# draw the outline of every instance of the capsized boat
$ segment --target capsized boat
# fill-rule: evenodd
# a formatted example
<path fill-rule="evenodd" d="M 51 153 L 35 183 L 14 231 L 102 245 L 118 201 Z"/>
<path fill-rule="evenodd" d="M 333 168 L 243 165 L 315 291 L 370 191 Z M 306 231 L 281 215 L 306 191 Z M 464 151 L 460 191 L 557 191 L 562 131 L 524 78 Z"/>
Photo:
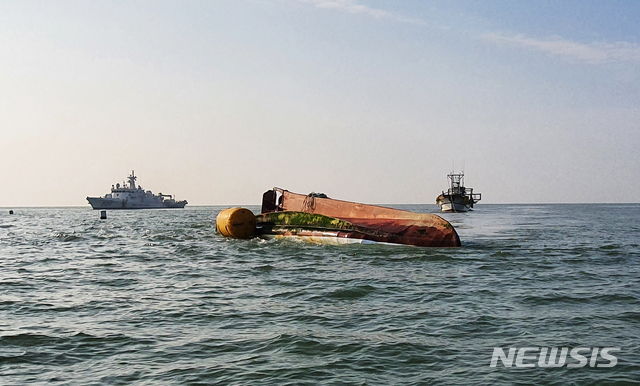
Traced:
<path fill-rule="evenodd" d="M 225 236 L 247 238 L 255 235 L 265 238 L 295 237 L 314 242 L 334 244 L 359 243 L 377 243 L 400 244 L 428 247 L 460 247 L 459 236 L 451 224 L 437 215 L 425 213 L 419 213 L 372 205 L 332 199 L 321 193 L 312 193 L 308 195 L 293 193 L 277 187 L 264 193 L 261 214 L 255 215 L 246 208 L 229 208 L 219 213 L 216 224 L 218 231 Z"/>
<path fill-rule="evenodd" d="M 140 185 L 136 186 L 137 176 L 132 172 L 127 179 L 128 183 L 123 181 L 123 185 L 117 184 L 111 187 L 111 192 L 102 197 L 88 197 L 86 198 L 93 209 L 146 209 L 169 208 L 184 208 L 187 203 L 187 200 L 177 201 L 170 195 L 166 195 L 161 193 L 154 195 L 151 190 L 145 191 Z"/>
<path fill-rule="evenodd" d="M 436 204 L 440 207 L 442 212 L 465 212 L 473 209 L 474 204 L 481 200 L 481 193 L 473 193 L 473 188 L 466 188 L 464 185 L 464 172 L 459 173 L 451 173 L 447 176 L 450 182 L 450 186 L 447 192 L 442 192 L 436 199 Z"/>

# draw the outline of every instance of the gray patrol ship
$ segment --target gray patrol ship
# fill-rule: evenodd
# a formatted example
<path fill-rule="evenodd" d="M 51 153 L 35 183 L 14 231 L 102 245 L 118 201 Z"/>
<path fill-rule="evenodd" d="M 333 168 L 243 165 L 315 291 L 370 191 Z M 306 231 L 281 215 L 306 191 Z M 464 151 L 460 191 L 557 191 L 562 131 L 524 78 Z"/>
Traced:
<path fill-rule="evenodd" d="M 154 195 L 150 190 L 146 191 L 140 186 L 136 186 L 136 177 L 133 170 L 131 174 L 128 178 L 128 183 L 124 181 L 122 187 L 120 184 L 112 185 L 111 192 L 103 197 L 88 197 L 86 198 L 93 209 L 147 209 L 170 208 L 184 208 L 187 203 L 187 200 L 177 201 L 170 195 L 165 195 L 161 193 Z"/>

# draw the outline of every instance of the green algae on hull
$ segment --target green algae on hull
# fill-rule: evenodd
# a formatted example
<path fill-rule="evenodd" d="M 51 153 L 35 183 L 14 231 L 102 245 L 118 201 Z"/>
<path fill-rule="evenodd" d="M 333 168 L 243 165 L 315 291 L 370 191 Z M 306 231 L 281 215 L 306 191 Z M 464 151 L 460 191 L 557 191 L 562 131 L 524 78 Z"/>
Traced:
<path fill-rule="evenodd" d="M 285 225 L 309 227 L 322 229 L 347 230 L 354 230 L 355 226 L 350 222 L 331 217 L 318 214 L 299 212 L 288 211 L 282 212 L 264 213 L 256 216 L 257 224 L 260 225 Z"/>

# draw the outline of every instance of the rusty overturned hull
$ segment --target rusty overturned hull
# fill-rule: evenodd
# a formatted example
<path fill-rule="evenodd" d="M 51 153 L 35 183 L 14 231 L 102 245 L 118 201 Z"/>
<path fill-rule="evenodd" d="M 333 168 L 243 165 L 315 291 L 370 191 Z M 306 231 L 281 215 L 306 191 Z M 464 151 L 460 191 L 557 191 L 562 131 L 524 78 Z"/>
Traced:
<path fill-rule="evenodd" d="M 286 236 L 331 237 L 387 243 L 412 245 L 427 247 L 460 247 L 459 236 L 451 224 L 435 214 L 418 213 L 378 206 L 331 199 L 325 196 L 296 194 L 282 189 L 275 188 L 263 194 L 262 214 L 257 216 L 257 221 L 261 228 L 260 232 Z M 305 217 L 296 213 L 315 215 Z"/>

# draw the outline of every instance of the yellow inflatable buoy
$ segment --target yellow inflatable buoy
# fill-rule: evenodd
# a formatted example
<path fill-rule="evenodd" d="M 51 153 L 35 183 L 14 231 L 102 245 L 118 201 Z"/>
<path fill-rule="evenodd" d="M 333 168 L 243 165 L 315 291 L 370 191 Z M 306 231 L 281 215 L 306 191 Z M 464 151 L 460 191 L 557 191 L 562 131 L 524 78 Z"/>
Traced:
<path fill-rule="evenodd" d="M 244 239 L 253 237 L 256 227 L 256 222 L 255 215 L 249 210 L 244 208 L 237 207 L 225 209 L 219 213 L 216 220 L 216 227 L 218 232 L 227 237 L 244 238 Z"/>

